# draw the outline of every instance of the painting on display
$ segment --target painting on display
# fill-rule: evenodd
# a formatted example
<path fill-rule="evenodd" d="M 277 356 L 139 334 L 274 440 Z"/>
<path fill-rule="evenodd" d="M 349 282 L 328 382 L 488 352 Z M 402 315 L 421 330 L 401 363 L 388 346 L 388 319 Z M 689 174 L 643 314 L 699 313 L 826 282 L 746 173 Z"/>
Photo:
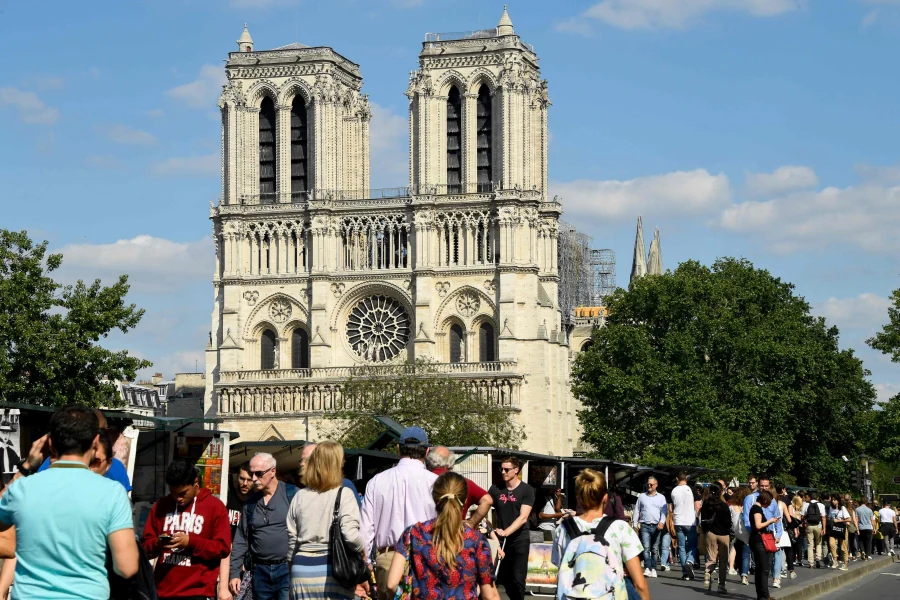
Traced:
<path fill-rule="evenodd" d="M 4 474 L 12 474 L 17 472 L 17 466 L 21 459 L 20 440 L 20 413 L 19 409 L 0 409 L 0 446 L 2 446 L 2 465 Z"/>
<path fill-rule="evenodd" d="M 526 584 L 531 586 L 548 587 L 556 586 L 558 574 L 558 570 L 551 560 L 553 544 L 549 543 L 533 543 L 530 545 L 527 568 Z"/>
<path fill-rule="evenodd" d="M 207 436 L 189 435 L 173 435 L 174 455 L 177 458 L 194 461 L 200 475 L 200 485 L 225 502 L 226 498 L 229 443 L 229 435 L 225 433 Z"/>

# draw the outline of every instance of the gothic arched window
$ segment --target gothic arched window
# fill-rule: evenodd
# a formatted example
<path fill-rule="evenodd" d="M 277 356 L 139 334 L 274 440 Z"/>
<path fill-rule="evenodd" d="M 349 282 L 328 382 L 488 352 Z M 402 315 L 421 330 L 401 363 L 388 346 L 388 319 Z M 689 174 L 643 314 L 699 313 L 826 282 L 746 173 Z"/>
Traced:
<path fill-rule="evenodd" d="M 458 193 L 462 192 L 461 179 L 461 103 L 459 89 L 453 85 L 450 90 L 447 102 L 447 116 L 446 120 L 447 132 L 447 194 Z"/>
<path fill-rule="evenodd" d="M 260 348 L 261 352 L 261 370 L 270 370 L 275 368 L 275 357 L 277 346 L 275 333 L 271 329 L 267 329 L 262 332 Z"/>
<path fill-rule="evenodd" d="M 495 361 L 495 351 L 494 328 L 490 323 L 485 322 L 480 325 L 479 332 L 479 358 L 480 362 L 491 362 Z"/>
<path fill-rule="evenodd" d="M 300 195 L 310 188 L 307 169 L 308 164 L 307 159 L 308 154 L 307 139 L 307 110 L 304 98 L 298 94 L 292 102 L 290 122 L 291 134 L 291 185 L 292 199 L 301 200 Z"/>
<path fill-rule="evenodd" d="M 589 340 L 585 342 L 584 342 L 580 349 L 581 352 L 586 352 L 591 348 L 593 344 L 593 340 Z"/>
<path fill-rule="evenodd" d="M 491 95 L 488 86 L 484 84 L 479 89 L 477 100 L 477 185 L 479 192 L 490 191 L 493 179 L 492 166 L 492 114 Z"/>
<path fill-rule="evenodd" d="M 465 353 L 464 350 L 464 333 L 462 327 L 458 324 L 453 324 L 450 329 L 449 335 L 450 339 L 450 363 L 458 363 L 463 362 Z"/>
<path fill-rule="evenodd" d="M 274 203 L 276 190 L 276 137 L 275 133 L 276 123 L 276 115 L 273 100 L 267 96 L 261 101 L 259 117 L 259 183 L 260 203 Z"/>
<path fill-rule="evenodd" d="M 309 342 L 308 333 L 303 328 L 296 328 L 292 335 L 292 369 L 306 369 L 310 367 L 309 358 Z"/>

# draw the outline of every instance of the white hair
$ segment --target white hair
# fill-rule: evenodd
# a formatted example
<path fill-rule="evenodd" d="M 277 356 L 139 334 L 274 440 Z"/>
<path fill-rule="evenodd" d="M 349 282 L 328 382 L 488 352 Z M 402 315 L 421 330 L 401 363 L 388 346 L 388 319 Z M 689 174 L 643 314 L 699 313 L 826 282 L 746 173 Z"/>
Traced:
<path fill-rule="evenodd" d="M 259 458 L 263 459 L 266 463 L 270 469 L 276 467 L 276 460 L 272 454 L 263 452 L 259 452 L 254 455 L 253 459 Z"/>
<path fill-rule="evenodd" d="M 438 468 L 445 468 L 451 471 L 455 465 L 457 456 L 452 451 L 445 447 L 441 446 L 430 448 L 425 460 L 427 468 L 431 470 Z"/>

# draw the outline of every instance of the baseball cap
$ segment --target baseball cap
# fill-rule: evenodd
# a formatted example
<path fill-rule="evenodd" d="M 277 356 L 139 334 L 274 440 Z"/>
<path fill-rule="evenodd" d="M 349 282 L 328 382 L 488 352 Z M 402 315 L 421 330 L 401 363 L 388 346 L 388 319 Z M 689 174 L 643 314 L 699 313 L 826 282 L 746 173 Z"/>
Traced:
<path fill-rule="evenodd" d="M 405 429 L 402 433 L 399 439 L 399 444 L 407 446 L 428 446 L 428 438 L 426 432 L 421 427 L 413 426 Z"/>

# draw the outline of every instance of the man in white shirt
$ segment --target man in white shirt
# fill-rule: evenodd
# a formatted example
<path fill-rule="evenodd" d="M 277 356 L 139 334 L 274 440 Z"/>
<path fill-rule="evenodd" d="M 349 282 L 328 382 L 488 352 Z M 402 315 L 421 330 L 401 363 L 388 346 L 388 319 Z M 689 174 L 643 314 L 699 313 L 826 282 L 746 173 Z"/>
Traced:
<path fill-rule="evenodd" d="M 894 555 L 893 545 L 895 537 L 897 533 L 897 514 L 891 507 L 891 501 L 885 501 L 882 507 L 878 512 L 880 523 L 880 530 L 884 537 L 885 546 L 888 550 L 888 555 Z"/>
<path fill-rule="evenodd" d="M 806 527 L 807 545 L 807 556 L 809 568 L 820 568 L 820 561 L 823 530 L 823 524 L 826 519 L 826 509 L 824 505 L 817 500 L 817 496 L 815 492 L 809 492 L 810 499 L 802 513 L 804 523 Z"/>
<path fill-rule="evenodd" d="M 400 460 L 396 466 L 375 476 L 367 485 L 361 513 L 361 534 L 366 546 L 366 556 L 375 550 L 375 570 L 379 599 L 388 600 L 387 576 L 394 554 L 393 547 L 405 529 L 415 523 L 427 521 L 436 517 L 435 505 L 431 495 L 433 485 L 438 476 L 427 470 L 424 463 L 428 448 L 427 434 L 421 427 L 407 427 L 398 439 Z"/>
<path fill-rule="evenodd" d="M 697 544 L 696 515 L 699 508 L 699 502 L 695 502 L 693 490 L 687 485 L 687 473 L 680 470 L 677 474 L 677 485 L 671 492 L 672 505 L 674 526 L 678 542 L 679 557 L 682 570 L 682 580 L 694 580 L 693 561 L 694 552 Z"/>

